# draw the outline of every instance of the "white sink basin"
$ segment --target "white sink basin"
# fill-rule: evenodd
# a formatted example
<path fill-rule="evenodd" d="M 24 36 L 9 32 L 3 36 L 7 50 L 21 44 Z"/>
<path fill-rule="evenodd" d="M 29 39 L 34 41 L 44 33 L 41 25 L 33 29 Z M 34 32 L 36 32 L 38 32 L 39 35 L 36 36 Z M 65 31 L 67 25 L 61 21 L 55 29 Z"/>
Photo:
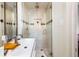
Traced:
<path fill-rule="evenodd" d="M 8 51 L 7 56 L 20 56 L 18 57 L 22 56 L 27 57 L 31 57 L 32 52 L 35 40 L 36 39 L 30 38 L 23 38 L 19 40 L 18 41 L 20 45 L 21 46 L 19 46 L 15 49 L 11 51 Z"/>

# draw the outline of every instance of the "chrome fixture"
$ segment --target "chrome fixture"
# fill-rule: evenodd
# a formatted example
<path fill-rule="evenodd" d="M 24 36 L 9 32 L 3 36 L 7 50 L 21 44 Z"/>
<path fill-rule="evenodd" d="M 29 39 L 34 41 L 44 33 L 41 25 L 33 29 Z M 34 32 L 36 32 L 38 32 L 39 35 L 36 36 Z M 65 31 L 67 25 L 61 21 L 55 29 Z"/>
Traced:
<path fill-rule="evenodd" d="M 38 2 L 36 2 L 36 4 L 35 8 L 38 9 L 39 7 Z"/>

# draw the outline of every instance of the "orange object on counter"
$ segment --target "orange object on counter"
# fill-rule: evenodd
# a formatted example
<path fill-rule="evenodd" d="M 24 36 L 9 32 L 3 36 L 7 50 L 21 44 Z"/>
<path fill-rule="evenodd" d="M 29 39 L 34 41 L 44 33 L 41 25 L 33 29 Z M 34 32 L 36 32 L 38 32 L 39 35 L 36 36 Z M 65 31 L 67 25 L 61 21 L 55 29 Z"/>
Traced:
<path fill-rule="evenodd" d="M 4 50 L 11 50 L 15 49 L 18 45 L 19 44 L 13 43 L 8 43 L 4 44 Z"/>

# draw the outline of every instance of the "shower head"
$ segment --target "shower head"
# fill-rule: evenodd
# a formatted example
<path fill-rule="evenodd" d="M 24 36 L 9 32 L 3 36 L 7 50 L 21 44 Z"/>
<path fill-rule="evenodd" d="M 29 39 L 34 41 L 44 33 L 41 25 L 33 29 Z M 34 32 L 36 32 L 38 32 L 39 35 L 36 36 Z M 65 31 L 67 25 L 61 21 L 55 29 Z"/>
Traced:
<path fill-rule="evenodd" d="M 39 7 L 38 2 L 36 2 L 36 4 L 35 8 L 38 9 Z"/>

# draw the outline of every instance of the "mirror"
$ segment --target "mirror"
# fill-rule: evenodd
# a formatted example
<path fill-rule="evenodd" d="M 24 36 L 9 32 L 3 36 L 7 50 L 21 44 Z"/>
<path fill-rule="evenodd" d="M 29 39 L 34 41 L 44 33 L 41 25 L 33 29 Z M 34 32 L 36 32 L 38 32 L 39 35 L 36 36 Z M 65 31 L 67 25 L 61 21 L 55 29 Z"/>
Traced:
<path fill-rule="evenodd" d="M 5 2 L 4 5 L 4 9 L 5 7 L 4 12 L 4 16 L 5 22 L 4 23 L 4 27 L 5 31 L 4 29 L 4 35 L 7 35 L 9 39 L 9 40 L 13 37 L 17 35 L 17 28 L 16 30 L 17 26 L 16 23 L 17 25 L 17 3 L 15 2 Z"/>

